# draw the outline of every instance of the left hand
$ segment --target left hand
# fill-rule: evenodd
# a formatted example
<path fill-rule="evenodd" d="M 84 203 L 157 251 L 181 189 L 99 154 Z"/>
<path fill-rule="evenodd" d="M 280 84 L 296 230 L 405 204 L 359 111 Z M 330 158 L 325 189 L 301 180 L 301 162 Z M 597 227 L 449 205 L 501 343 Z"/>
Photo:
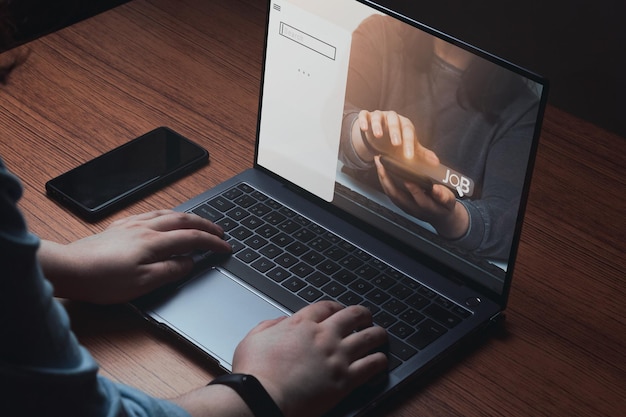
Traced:
<path fill-rule="evenodd" d="M 440 184 L 434 184 L 431 191 L 427 192 L 416 184 L 406 181 L 402 183 L 403 187 L 399 187 L 387 173 L 377 156 L 375 162 L 380 183 L 384 191 L 396 205 L 409 214 L 431 224 L 437 231 L 439 235 L 448 239 L 457 239 L 465 234 L 469 226 L 469 214 L 463 205 L 459 203 L 451 190 Z"/>
<path fill-rule="evenodd" d="M 195 250 L 225 253 L 231 250 L 230 245 L 223 240 L 223 230 L 213 223 L 194 214 L 180 213 L 168 210 L 162 210 L 128 217 L 114 222 L 102 232 L 66 245 L 43 241 L 38 256 L 45 275 L 54 284 L 56 296 L 101 304 L 126 302 L 168 283 L 181 279 L 193 269 L 193 261 L 188 254 Z"/>

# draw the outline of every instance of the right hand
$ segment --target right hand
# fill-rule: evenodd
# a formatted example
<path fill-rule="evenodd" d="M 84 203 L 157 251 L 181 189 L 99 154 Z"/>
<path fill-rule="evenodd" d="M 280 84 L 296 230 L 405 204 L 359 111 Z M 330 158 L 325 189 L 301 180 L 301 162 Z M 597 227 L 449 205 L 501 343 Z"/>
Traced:
<path fill-rule="evenodd" d="M 323 301 L 308 306 L 291 316 L 263 322 L 251 331 L 237 347 L 233 362 L 233 372 L 251 374 L 259 380 L 281 409 L 286 417 L 306 417 L 319 416 L 329 410 L 354 389 L 387 369 L 387 359 L 383 353 L 374 351 L 387 342 L 386 330 L 373 324 L 369 310 L 361 306 L 343 307 L 335 302 Z"/>
<path fill-rule="evenodd" d="M 362 143 L 361 132 L 364 134 L 370 143 L 374 143 L 378 141 L 384 144 L 389 143 L 398 150 L 406 159 L 410 160 L 414 159 L 416 163 L 425 163 L 431 166 L 438 166 L 439 160 L 435 153 L 421 145 L 416 133 L 415 128 L 411 120 L 393 111 L 385 111 L 377 110 L 373 111 L 361 110 L 358 117 L 358 121 L 355 125 L 355 129 L 360 130 L 352 134 L 354 144 L 361 156 L 367 151 Z M 372 159 L 377 155 L 371 155 Z"/>

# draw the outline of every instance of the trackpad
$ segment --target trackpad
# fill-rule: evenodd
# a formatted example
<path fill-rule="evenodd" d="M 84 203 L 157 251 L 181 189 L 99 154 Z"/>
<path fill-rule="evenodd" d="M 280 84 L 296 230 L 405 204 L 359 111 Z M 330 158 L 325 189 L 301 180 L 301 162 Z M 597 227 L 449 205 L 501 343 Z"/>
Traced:
<path fill-rule="evenodd" d="M 220 366 L 228 370 L 232 370 L 232 358 L 237 345 L 249 331 L 261 321 L 289 315 L 237 281 L 217 270 L 212 270 L 187 283 L 176 291 L 173 295 L 150 309 L 147 314 L 157 321 L 163 323 L 220 362 Z"/>

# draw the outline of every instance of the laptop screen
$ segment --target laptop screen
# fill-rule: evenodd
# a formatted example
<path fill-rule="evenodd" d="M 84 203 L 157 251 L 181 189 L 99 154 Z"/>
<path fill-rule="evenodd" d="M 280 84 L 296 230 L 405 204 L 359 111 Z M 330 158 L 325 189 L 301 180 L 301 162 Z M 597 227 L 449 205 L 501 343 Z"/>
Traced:
<path fill-rule="evenodd" d="M 270 6 L 256 161 L 258 165 L 379 230 L 390 241 L 399 241 L 417 256 L 422 253 L 499 295 L 506 291 L 519 235 L 525 197 L 547 91 L 539 77 L 385 9 L 354 0 L 274 0 Z"/>

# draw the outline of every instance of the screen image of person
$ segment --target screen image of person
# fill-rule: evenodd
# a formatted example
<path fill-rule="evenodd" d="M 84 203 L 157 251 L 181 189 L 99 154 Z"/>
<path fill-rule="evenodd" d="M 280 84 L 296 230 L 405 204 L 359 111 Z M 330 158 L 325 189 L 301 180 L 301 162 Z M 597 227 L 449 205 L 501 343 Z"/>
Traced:
<path fill-rule="evenodd" d="M 384 15 L 374 15 L 365 19 L 353 33 L 342 127 L 339 159 L 349 175 L 384 192 L 391 201 L 410 216 L 429 223 L 439 235 L 463 250 L 485 258 L 508 259 L 540 101 L 531 81 L 452 44 Z M 456 188 L 445 183 L 445 177 L 434 181 L 432 187 L 398 176 L 380 163 L 384 148 L 418 168 L 424 168 L 426 172 L 441 172 L 455 172 Z M 471 182 L 473 189 L 470 196 L 462 192 L 464 187 Z"/>

